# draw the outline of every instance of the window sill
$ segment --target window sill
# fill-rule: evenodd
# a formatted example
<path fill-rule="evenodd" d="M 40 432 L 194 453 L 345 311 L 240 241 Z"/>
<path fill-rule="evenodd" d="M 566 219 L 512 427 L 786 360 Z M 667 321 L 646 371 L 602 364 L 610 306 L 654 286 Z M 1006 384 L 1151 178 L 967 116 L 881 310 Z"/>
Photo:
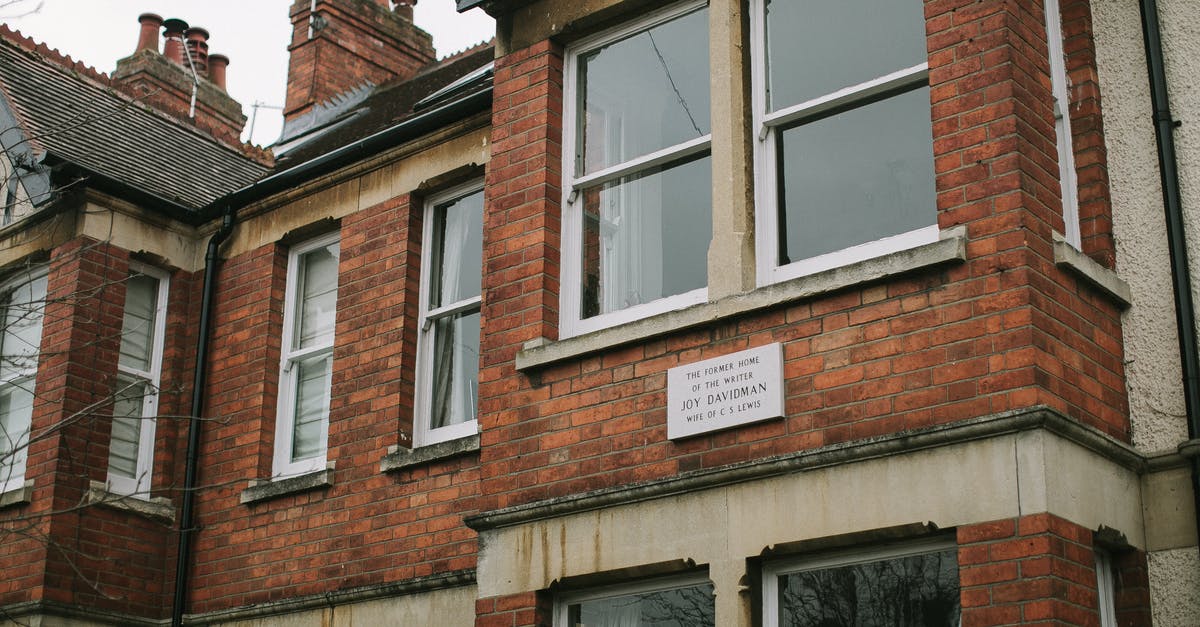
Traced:
<path fill-rule="evenodd" d="M 476 434 L 470 436 L 438 443 L 413 449 L 406 449 L 398 447 L 391 447 L 388 454 L 383 457 L 380 463 L 380 471 L 384 473 L 398 471 L 431 462 L 443 460 L 467 454 L 475 453 L 480 450 L 480 436 Z"/>
<path fill-rule="evenodd" d="M 332 486 L 334 482 L 334 465 L 331 461 L 326 469 L 315 471 L 300 475 L 266 480 L 251 480 L 247 488 L 240 494 L 240 503 L 244 505 L 265 501 L 280 497 Z"/>
<path fill-rule="evenodd" d="M 750 292 L 646 318 L 627 324 L 553 342 L 544 339 L 531 341 L 516 355 L 516 368 L 521 371 L 534 370 L 623 344 L 647 340 L 664 334 L 712 323 L 725 318 L 748 313 L 882 279 L 966 259 L 966 228 L 959 226 L 941 232 L 939 241 L 802 277 L 762 287 Z"/>
<path fill-rule="evenodd" d="M 159 498 L 142 499 L 109 491 L 105 482 L 91 481 L 84 504 L 103 506 L 140 515 L 145 517 L 163 520 L 169 522 L 175 522 L 175 509 L 169 499 Z"/>
<path fill-rule="evenodd" d="M 33 480 L 26 480 L 21 487 L 0 493 L 0 508 L 5 508 L 10 506 L 25 505 L 31 502 L 33 490 Z"/>
<path fill-rule="evenodd" d="M 1069 244 L 1061 234 L 1054 232 L 1054 261 L 1057 266 L 1069 270 L 1108 296 L 1123 309 L 1130 307 L 1132 297 L 1130 287 L 1113 271 L 1101 265 Z"/>

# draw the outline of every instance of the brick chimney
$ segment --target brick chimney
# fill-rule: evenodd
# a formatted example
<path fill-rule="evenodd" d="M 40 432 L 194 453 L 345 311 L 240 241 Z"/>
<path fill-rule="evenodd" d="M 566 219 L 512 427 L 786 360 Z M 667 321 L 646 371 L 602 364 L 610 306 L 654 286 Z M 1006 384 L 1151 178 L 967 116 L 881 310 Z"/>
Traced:
<path fill-rule="evenodd" d="M 287 123 L 312 110 L 315 105 L 368 82 L 378 84 L 394 79 L 413 77 L 420 68 L 436 60 L 431 36 L 413 24 L 412 7 L 417 0 L 397 1 L 393 11 L 388 0 L 295 0 L 290 11 L 293 27 L 284 118 Z"/>
<path fill-rule="evenodd" d="M 230 60 L 222 55 L 209 55 L 209 31 L 198 27 L 189 27 L 185 21 L 178 19 L 163 20 L 159 15 L 147 13 L 139 16 L 139 32 L 135 53 L 118 61 L 111 78 L 112 86 L 173 117 L 193 125 L 218 139 L 234 145 L 241 145 L 240 136 L 247 119 L 240 104 L 225 92 L 225 68 Z M 197 75 L 195 117 L 190 112 L 194 80 L 192 66 Z M 159 27 L 164 31 L 163 50 L 159 49 Z"/>

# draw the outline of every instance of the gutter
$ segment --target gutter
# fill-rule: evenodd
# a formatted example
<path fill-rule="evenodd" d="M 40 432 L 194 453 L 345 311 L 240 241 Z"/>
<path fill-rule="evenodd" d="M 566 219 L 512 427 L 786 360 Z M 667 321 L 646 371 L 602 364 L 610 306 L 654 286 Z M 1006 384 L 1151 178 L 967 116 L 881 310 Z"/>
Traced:
<path fill-rule="evenodd" d="M 1181 367 L 1183 371 L 1183 382 L 1189 441 L 1179 444 L 1179 452 L 1190 461 L 1193 504 L 1200 536 L 1200 354 L 1197 350 L 1196 317 L 1193 300 L 1176 151 L 1173 131 L 1181 124 L 1173 119 L 1170 109 L 1158 10 L 1156 0 L 1139 0 L 1158 154 L 1159 168 L 1165 213 Z"/>
<path fill-rule="evenodd" d="M 221 226 L 209 241 L 205 259 L 205 270 L 194 375 L 182 506 L 180 512 L 180 529 L 172 610 L 172 627 L 181 627 L 187 602 L 188 579 L 193 535 L 196 530 L 192 519 L 199 472 L 199 451 L 203 427 L 204 391 L 207 384 L 208 346 L 211 333 L 211 312 L 216 286 L 216 270 L 219 263 L 219 247 L 232 232 L 238 208 L 291 188 L 297 184 L 332 172 L 419 137 L 476 113 L 490 109 L 492 98 L 492 83 L 489 75 L 481 81 L 483 86 L 457 99 L 405 120 L 393 126 L 292 168 L 267 177 L 231 193 L 199 210 L 198 215 L 205 220 L 221 215 Z"/>

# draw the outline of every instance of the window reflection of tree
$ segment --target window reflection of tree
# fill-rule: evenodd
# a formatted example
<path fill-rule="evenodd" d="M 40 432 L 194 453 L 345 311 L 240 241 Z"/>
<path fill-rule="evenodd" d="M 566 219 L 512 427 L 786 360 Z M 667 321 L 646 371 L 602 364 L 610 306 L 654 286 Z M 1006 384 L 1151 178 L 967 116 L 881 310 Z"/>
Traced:
<path fill-rule="evenodd" d="M 703 627 L 715 625 L 715 605 L 711 586 L 695 586 L 671 590 L 641 593 L 584 603 L 577 613 L 572 611 L 570 625 L 584 627 Z"/>
<path fill-rule="evenodd" d="M 780 627 L 952 627 L 959 624 L 959 598 L 958 573 L 955 552 L 950 551 L 819 570 L 790 573 L 780 577 Z"/>

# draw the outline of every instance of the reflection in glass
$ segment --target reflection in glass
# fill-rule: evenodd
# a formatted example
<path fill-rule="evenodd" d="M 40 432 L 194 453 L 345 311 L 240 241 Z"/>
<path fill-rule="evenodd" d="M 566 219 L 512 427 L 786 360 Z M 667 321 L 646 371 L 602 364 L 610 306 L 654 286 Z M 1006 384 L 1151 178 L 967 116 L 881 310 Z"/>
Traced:
<path fill-rule="evenodd" d="M 956 551 L 952 549 L 934 553 L 817 570 L 790 573 L 779 576 L 779 627 L 955 627 L 959 625 L 960 604 Z"/>
<path fill-rule="evenodd" d="M 483 190 L 434 208 L 433 243 L 432 259 L 437 260 L 431 271 L 430 309 L 481 296 L 482 238 L 483 216 Z"/>
<path fill-rule="evenodd" d="M 477 311 L 437 319 L 433 331 L 433 358 L 434 376 L 431 423 L 433 429 L 475 420 L 479 359 L 480 315 Z"/>
<path fill-rule="evenodd" d="M 780 223 L 785 235 L 778 262 L 782 265 L 935 224 L 936 199 L 932 158 L 932 139 L 928 86 L 906 93 L 779 133 Z"/>
<path fill-rule="evenodd" d="M 136 478 L 138 457 L 142 425 L 144 401 L 148 388 L 145 382 L 120 376 L 113 404 L 113 425 L 110 446 L 109 466 L 110 472 L 129 478 Z"/>
<path fill-rule="evenodd" d="M 707 249 L 712 236 L 710 158 L 703 156 L 654 169 L 583 192 L 583 284 L 581 310 L 584 318 L 619 310 L 665 297 L 684 293 L 707 286 Z"/>
<path fill-rule="evenodd" d="M 579 64 L 580 103 L 581 119 L 578 174 L 591 173 L 710 133 L 708 29 L 707 9 L 700 9 L 602 47 L 581 57 Z"/>
<path fill-rule="evenodd" d="M 25 377 L 0 384 L 0 487 L 4 485 L 15 473 L 23 472 L 25 449 L 29 439 L 33 401 L 33 378 Z"/>
<path fill-rule="evenodd" d="M 315 457 L 324 452 L 322 429 L 329 405 L 330 379 L 330 354 L 323 353 L 317 357 L 301 361 L 294 365 L 299 370 L 296 382 L 295 415 L 293 435 L 292 461 Z"/>
<path fill-rule="evenodd" d="M 712 584 L 705 584 L 696 586 L 626 595 L 586 601 L 568 605 L 568 626 L 583 625 L 587 627 L 702 627 L 715 625 L 715 608 Z"/>
<path fill-rule="evenodd" d="M 296 323 L 296 348 L 306 348 L 322 342 L 333 335 L 334 329 L 337 291 L 339 244 L 330 244 L 305 253 L 300 261 L 298 280 L 299 289 L 297 296 L 300 305 Z"/>
<path fill-rule="evenodd" d="M 157 307 L 158 279 L 142 274 L 136 274 L 129 277 L 126 284 L 126 294 L 119 362 L 121 366 L 148 372 L 152 367 L 152 356 Z"/>
<path fill-rule="evenodd" d="M 0 342 L 0 377 L 7 379 L 19 374 L 36 370 L 38 354 L 42 331 L 42 322 L 46 295 L 47 277 L 44 275 L 19 285 L 5 296 L 3 304 L 3 328 Z"/>
<path fill-rule="evenodd" d="M 769 112 L 779 110 L 925 62 L 927 58 L 924 14 L 922 0 L 837 0 L 768 0 L 766 9 Z"/>

